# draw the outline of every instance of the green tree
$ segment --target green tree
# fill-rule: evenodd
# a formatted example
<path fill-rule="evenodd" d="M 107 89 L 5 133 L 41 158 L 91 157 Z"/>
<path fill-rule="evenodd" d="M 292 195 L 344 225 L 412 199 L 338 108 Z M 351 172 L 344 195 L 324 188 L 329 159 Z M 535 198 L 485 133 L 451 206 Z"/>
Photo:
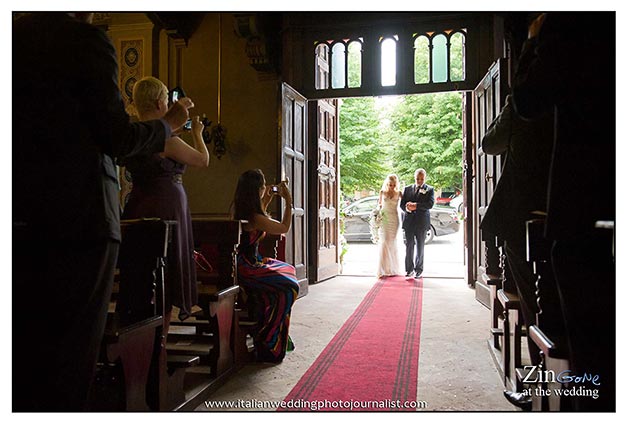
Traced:
<path fill-rule="evenodd" d="M 438 188 L 462 187 L 462 109 L 460 93 L 444 93 L 404 96 L 392 110 L 377 109 L 373 98 L 346 98 L 340 112 L 340 140 L 341 190 L 345 193 L 363 189 L 378 190 L 385 175 L 391 172 L 397 173 L 404 184 L 412 184 L 414 171 L 420 167 L 425 168 L 428 174 L 428 183 Z M 424 36 L 418 38 L 415 44 L 414 69 L 415 83 L 422 84 L 428 83 L 430 73 L 429 40 Z M 464 36 L 456 33 L 451 39 L 450 78 L 455 81 L 463 79 L 464 49 Z M 348 63 L 349 79 L 358 87 L 361 83 L 361 63 L 358 43 L 348 48 L 352 53 Z"/>
<path fill-rule="evenodd" d="M 389 166 L 386 162 L 387 154 L 382 138 L 379 115 L 375 107 L 375 99 L 370 97 L 348 98 L 343 100 L 340 109 L 339 125 L 341 192 L 351 194 L 357 190 L 379 190 L 383 180 L 389 171 Z"/>
<path fill-rule="evenodd" d="M 438 93 L 419 95 L 405 96 L 390 115 L 391 125 L 390 136 L 395 146 L 391 153 L 394 172 L 398 174 L 404 184 L 412 184 L 414 172 L 417 168 L 426 168 L 429 183 L 437 188 L 454 187 L 461 187 L 462 181 L 462 122 L 461 93 Z"/>

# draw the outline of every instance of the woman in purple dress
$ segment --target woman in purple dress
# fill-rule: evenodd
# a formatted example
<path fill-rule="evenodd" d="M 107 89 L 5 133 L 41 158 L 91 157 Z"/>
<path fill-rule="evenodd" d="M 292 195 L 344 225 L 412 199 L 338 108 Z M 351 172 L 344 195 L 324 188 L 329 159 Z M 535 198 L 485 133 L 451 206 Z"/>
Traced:
<path fill-rule="evenodd" d="M 266 234 L 283 234 L 289 230 L 292 216 L 292 197 L 285 181 L 277 186 L 266 186 L 265 177 L 260 169 L 246 171 L 239 177 L 234 199 L 234 219 L 248 221 L 242 225 L 241 243 L 238 249 L 238 283 L 245 293 L 249 310 L 257 321 L 256 332 L 254 336 L 256 359 L 260 361 L 277 363 L 282 361 L 291 344 L 288 332 L 292 306 L 297 298 L 299 289 L 294 266 L 271 258 L 264 258 L 259 254 L 258 245 Z M 286 203 L 282 221 L 276 221 L 268 216 L 266 209 L 274 195 L 279 195 Z"/>
<path fill-rule="evenodd" d="M 193 145 L 189 145 L 175 134 L 172 138 L 171 143 L 167 143 L 165 151 L 142 157 L 134 158 L 123 163 L 131 175 L 133 184 L 122 218 L 129 219 L 157 217 L 166 220 L 176 220 L 177 224 L 172 243 L 169 247 L 165 286 L 166 331 L 169 325 L 170 312 L 173 306 L 180 308 L 179 318 L 184 319 L 190 315 L 192 306 L 197 303 L 196 275 L 193 254 L 194 247 L 190 212 L 186 194 L 182 182 L 182 176 L 187 165 L 198 167 L 207 167 L 209 163 L 209 154 L 202 137 L 203 125 L 196 115 L 192 120 L 191 132 Z M 168 109 L 168 89 L 161 81 L 153 77 L 146 77 L 135 83 L 133 91 L 133 102 L 140 121 L 160 119 Z"/>

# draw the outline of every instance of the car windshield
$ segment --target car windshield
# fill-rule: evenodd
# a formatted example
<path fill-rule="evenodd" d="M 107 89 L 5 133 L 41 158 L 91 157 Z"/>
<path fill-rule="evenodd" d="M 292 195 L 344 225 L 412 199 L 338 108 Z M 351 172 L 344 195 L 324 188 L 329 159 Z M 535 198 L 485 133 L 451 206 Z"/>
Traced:
<path fill-rule="evenodd" d="M 353 213 L 358 213 L 369 212 L 373 210 L 376 207 L 377 203 L 377 199 L 370 199 L 355 205 L 355 206 L 352 210 Z"/>

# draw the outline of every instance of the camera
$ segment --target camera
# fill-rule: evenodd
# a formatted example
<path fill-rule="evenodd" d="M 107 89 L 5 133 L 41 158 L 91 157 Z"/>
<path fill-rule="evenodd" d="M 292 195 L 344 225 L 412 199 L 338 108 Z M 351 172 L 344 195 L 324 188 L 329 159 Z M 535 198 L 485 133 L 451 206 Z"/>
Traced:
<path fill-rule="evenodd" d="M 172 105 L 177 102 L 180 98 L 182 98 L 186 96 L 184 91 L 181 87 L 177 86 L 171 90 L 169 94 L 170 98 L 170 104 Z M 183 129 L 188 130 L 188 131 L 192 129 L 192 120 L 188 119 L 186 123 L 183 125 Z"/>

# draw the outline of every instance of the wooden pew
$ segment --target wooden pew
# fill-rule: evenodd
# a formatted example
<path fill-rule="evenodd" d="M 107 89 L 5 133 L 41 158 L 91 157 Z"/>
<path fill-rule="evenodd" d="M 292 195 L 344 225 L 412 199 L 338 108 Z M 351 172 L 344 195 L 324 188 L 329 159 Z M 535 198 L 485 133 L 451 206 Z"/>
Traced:
<path fill-rule="evenodd" d="M 500 239 L 489 234 L 482 234 L 485 239 L 486 257 L 486 265 L 485 272 L 482 276 L 483 281 L 490 289 L 490 298 L 491 320 L 489 347 L 499 371 L 506 389 L 513 391 L 520 391 L 521 385 L 517 379 L 517 368 L 522 368 L 522 339 L 525 335 L 523 317 L 521 312 L 519 296 L 513 279 L 507 266 L 505 256 L 503 252 L 503 244 Z"/>
<path fill-rule="evenodd" d="M 120 248 L 116 281 L 113 297 L 114 303 L 110 308 L 90 404 L 92 410 L 108 410 L 145 411 L 151 409 L 148 382 L 150 373 L 163 367 L 158 363 L 161 355 L 159 346 L 163 330 L 163 308 L 164 260 L 167 254 L 168 241 L 172 223 L 160 220 L 134 220 L 121 222 L 122 242 Z"/>
<path fill-rule="evenodd" d="M 489 350 L 496 365 L 502 379 L 505 379 L 505 371 L 507 364 L 508 353 L 507 340 L 507 311 L 504 307 L 503 298 L 500 294 L 503 290 L 504 279 L 503 276 L 503 256 L 501 250 L 500 242 L 498 238 L 487 233 L 483 232 L 482 236 L 485 243 L 485 256 L 486 260 L 485 267 L 481 267 L 482 273 L 480 278 L 489 289 L 489 302 L 488 306 L 491 312 L 490 335 L 488 342 Z"/>
<path fill-rule="evenodd" d="M 567 344 L 558 291 L 553 276 L 550 259 L 551 243 L 543 237 L 544 219 L 536 219 L 526 222 L 527 238 L 527 260 L 533 264 L 534 271 L 537 276 L 537 303 L 539 307 L 539 313 L 537 313 L 537 323 L 528 329 L 531 338 L 540 351 L 541 358 L 541 364 L 538 364 L 538 371 L 543 375 L 549 372 L 558 375 L 569 368 Z M 526 386 L 531 389 L 533 402 L 532 409 L 536 411 L 557 411 L 566 410 L 566 401 L 554 395 L 554 389 L 562 387 L 560 383 L 544 381 L 545 379 L 537 383 L 527 384 Z M 537 396 L 537 388 L 544 390 L 551 390 L 551 396 Z M 524 375 L 523 371 L 519 371 L 520 379 Z"/>
<path fill-rule="evenodd" d="M 200 364 L 184 370 L 183 380 L 185 396 L 180 396 L 174 402 L 169 395 L 174 410 L 192 410 L 206 399 L 208 394 L 221 385 L 235 370 L 235 361 L 233 341 L 234 324 L 236 301 L 239 291 L 237 283 L 236 251 L 240 235 L 240 222 L 220 217 L 193 216 L 192 220 L 195 249 L 203 254 L 211 266 L 206 272 L 197 268 L 198 306 L 202 309 L 183 322 L 173 318 L 170 324 L 167 347 L 168 357 L 175 355 L 195 355 L 200 357 Z"/>

